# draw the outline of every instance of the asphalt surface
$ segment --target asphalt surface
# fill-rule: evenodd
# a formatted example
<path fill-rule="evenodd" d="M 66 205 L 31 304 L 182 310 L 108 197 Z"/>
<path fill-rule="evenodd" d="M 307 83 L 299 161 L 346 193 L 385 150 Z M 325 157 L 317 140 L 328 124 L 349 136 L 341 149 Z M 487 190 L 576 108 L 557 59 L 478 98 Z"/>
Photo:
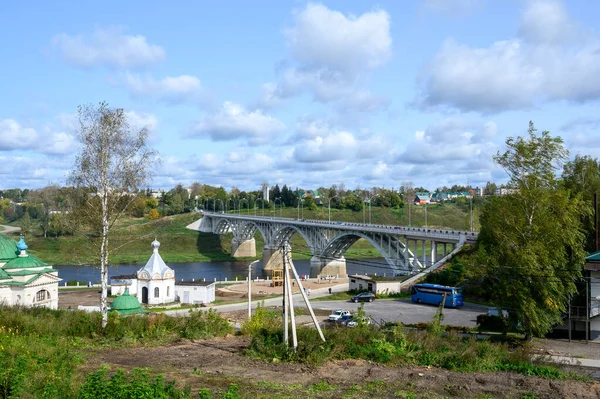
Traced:
<path fill-rule="evenodd" d="M 374 321 L 395 322 L 401 322 L 405 324 L 411 324 L 431 322 L 438 309 L 437 306 L 413 303 L 408 299 L 396 299 L 394 300 L 376 300 L 371 303 L 364 303 L 364 310 Z M 443 312 L 444 316 L 442 324 L 455 326 L 476 327 L 476 316 L 486 312 L 487 307 L 471 304 L 465 304 L 463 307 L 455 309 L 445 308 Z M 313 308 L 329 310 L 346 309 L 352 311 L 356 311 L 361 304 L 344 301 L 316 301 L 311 303 Z"/>

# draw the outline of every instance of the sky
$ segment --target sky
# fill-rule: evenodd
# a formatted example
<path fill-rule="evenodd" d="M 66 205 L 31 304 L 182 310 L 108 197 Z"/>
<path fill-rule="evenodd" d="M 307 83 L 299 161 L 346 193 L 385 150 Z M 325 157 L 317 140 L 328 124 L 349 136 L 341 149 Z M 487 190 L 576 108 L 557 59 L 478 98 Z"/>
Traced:
<path fill-rule="evenodd" d="M 600 157 L 600 36 L 599 27 L 600 1 L 490 0 L 323 1 L 150 1 L 144 0 L 89 2 L 25 0 L 0 3 L 0 189 L 19 187 L 33 189 L 53 184 L 64 185 L 79 150 L 77 106 L 105 101 L 114 108 L 123 108 L 133 129 L 149 128 L 149 146 L 160 152 L 161 164 L 155 167 L 151 188 L 166 189 L 195 182 L 245 190 L 258 190 L 262 182 L 309 189 L 343 183 L 346 188 L 399 187 L 407 182 L 430 189 L 454 185 L 484 186 L 488 182 L 506 183 L 506 173 L 493 162 L 493 155 L 504 150 L 506 137 L 526 136 L 529 121 L 563 139 L 571 154 Z"/>

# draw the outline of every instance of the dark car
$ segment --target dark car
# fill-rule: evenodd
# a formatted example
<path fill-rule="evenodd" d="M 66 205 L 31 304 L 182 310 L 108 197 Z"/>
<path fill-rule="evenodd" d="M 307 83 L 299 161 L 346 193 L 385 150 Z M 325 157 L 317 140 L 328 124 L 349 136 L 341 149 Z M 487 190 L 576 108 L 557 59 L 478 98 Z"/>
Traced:
<path fill-rule="evenodd" d="M 357 302 L 372 302 L 375 300 L 376 296 L 371 292 L 364 292 L 356 295 L 351 298 L 351 301 L 356 303 Z"/>
<path fill-rule="evenodd" d="M 348 315 L 344 315 L 342 316 L 337 320 L 334 322 L 338 325 L 345 325 L 352 320 L 353 320 L 353 316 L 349 314 Z"/>

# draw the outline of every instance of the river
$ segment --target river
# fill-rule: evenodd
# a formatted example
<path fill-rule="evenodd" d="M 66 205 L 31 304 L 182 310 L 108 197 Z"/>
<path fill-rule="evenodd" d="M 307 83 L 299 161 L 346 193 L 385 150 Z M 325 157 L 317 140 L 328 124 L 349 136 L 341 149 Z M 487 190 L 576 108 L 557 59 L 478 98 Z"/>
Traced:
<path fill-rule="evenodd" d="M 224 280 L 246 279 L 249 261 L 223 261 L 221 262 L 201 262 L 167 263 L 175 272 L 175 276 L 178 281 L 196 279 L 217 280 L 222 281 Z M 54 265 L 54 268 L 58 269 L 60 278 L 65 282 L 73 280 L 95 283 L 99 282 L 99 268 L 88 266 Z M 391 270 L 384 259 L 380 258 L 361 260 L 346 259 L 347 274 L 376 274 L 381 275 L 385 273 L 390 274 Z M 128 274 L 133 274 L 144 265 L 138 264 L 122 264 L 109 268 L 109 277 Z M 299 275 L 308 274 L 310 269 L 310 260 L 294 260 L 294 265 Z M 261 264 L 253 272 L 253 277 L 264 277 Z"/>

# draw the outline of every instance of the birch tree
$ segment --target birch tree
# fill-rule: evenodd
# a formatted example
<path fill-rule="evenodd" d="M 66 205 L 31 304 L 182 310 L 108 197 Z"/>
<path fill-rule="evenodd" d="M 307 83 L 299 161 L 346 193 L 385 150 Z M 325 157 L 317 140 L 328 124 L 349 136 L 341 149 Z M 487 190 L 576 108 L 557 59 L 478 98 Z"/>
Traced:
<path fill-rule="evenodd" d="M 122 108 L 110 108 L 107 103 L 102 102 L 95 106 L 90 104 L 78 107 L 79 127 L 78 137 L 81 143 L 81 152 L 77 155 L 74 167 L 69 177 L 69 184 L 74 185 L 75 200 L 72 215 L 83 228 L 98 257 L 97 262 L 100 270 L 101 292 L 100 308 L 102 316 L 102 328 L 106 327 L 108 319 L 107 304 L 108 267 L 112 248 L 109 239 L 111 231 L 117 226 L 120 219 L 136 199 L 135 192 L 146 185 L 151 176 L 151 168 L 157 159 L 157 152 L 147 147 L 148 130 L 144 127 L 138 130 L 132 129 L 128 123 L 126 114 Z"/>
<path fill-rule="evenodd" d="M 493 158 L 504 168 L 510 178 L 508 186 L 513 190 L 511 194 L 493 197 L 484 204 L 480 218 L 481 228 L 478 240 L 478 260 L 471 270 L 492 284 L 492 301 L 498 305 L 510 309 L 514 314 L 527 338 L 548 333 L 553 326 L 562 322 L 562 315 L 566 312 L 569 299 L 576 293 L 575 282 L 580 279 L 585 256 L 584 245 L 585 236 L 580 217 L 587 212 L 579 195 L 571 196 L 556 177 L 556 172 L 569 155 L 560 137 L 552 137 L 547 130 L 537 135 L 534 125 L 530 123 L 527 137 L 508 138 L 506 142 L 507 150 Z"/>

